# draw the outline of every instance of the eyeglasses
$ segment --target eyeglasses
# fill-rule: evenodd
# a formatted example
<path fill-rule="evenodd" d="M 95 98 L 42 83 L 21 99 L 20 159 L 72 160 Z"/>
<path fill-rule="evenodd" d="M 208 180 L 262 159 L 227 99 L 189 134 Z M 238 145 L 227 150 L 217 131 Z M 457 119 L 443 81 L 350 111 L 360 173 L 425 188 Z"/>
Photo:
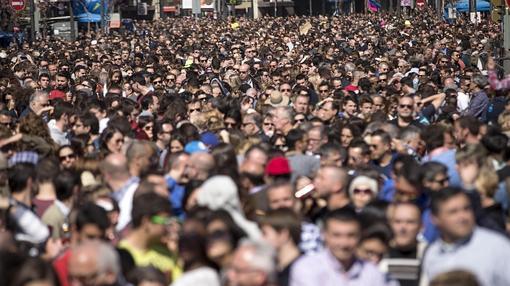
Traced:
<path fill-rule="evenodd" d="M 444 60 L 440 61 L 440 63 L 448 63 L 448 61 L 442 61 Z"/>
<path fill-rule="evenodd" d="M 233 127 L 237 124 L 234 122 L 225 122 L 225 125 L 228 127 Z"/>
<path fill-rule="evenodd" d="M 176 220 L 170 217 L 161 216 L 157 215 L 155 215 L 151 217 L 150 220 L 153 224 L 162 225 L 169 225 Z"/>
<path fill-rule="evenodd" d="M 166 78 L 167 81 L 175 81 L 175 78 Z"/>
<path fill-rule="evenodd" d="M 245 122 L 241 124 L 243 125 L 241 126 L 245 127 L 251 124 L 256 124 L 253 122 Z"/>
<path fill-rule="evenodd" d="M 153 83 L 154 85 L 161 84 L 162 84 L 162 81 L 154 81 Z"/>
<path fill-rule="evenodd" d="M 268 123 L 266 122 L 262 124 L 265 126 L 274 126 L 274 124 L 272 123 Z"/>
<path fill-rule="evenodd" d="M 413 107 L 413 105 L 400 104 L 399 107 L 403 109 L 405 108 L 412 109 Z"/>
<path fill-rule="evenodd" d="M 189 113 L 198 112 L 200 112 L 200 108 L 195 108 L 197 109 L 189 109 Z"/>
<path fill-rule="evenodd" d="M 70 154 L 61 156 L 59 156 L 60 161 L 64 161 L 68 159 L 73 159 L 77 156 L 73 153 Z"/>
<path fill-rule="evenodd" d="M 152 130 L 153 128 L 153 126 L 151 125 L 146 125 L 148 126 L 144 126 L 143 129 L 146 130 Z"/>
<path fill-rule="evenodd" d="M 369 189 L 359 189 L 357 188 L 353 190 L 353 193 L 356 194 L 363 194 L 368 195 L 372 194 L 372 191 Z"/>
<path fill-rule="evenodd" d="M 305 118 L 295 118 L 295 122 L 304 122 L 305 120 Z"/>
<path fill-rule="evenodd" d="M 326 93 L 330 91 L 327 89 L 320 89 L 319 92 L 322 93 Z"/>
<path fill-rule="evenodd" d="M 386 79 L 379 79 L 378 82 L 385 82 L 388 80 Z"/>
<path fill-rule="evenodd" d="M 118 57 L 120 58 L 115 58 L 113 59 L 117 61 L 118 60 L 122 60 L 122 58 Z"/>
<path fill-rule="evenodd" d="M 289 92 L 292 90 L 290 89 L 281 89 L 280 92 Z"/>

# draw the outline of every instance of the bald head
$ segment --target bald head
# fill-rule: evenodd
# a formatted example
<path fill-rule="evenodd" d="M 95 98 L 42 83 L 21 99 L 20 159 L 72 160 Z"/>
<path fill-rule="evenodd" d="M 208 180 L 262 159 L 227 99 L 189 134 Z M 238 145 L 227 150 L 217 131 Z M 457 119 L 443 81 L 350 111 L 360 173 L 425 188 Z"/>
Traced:
<path fill-rule="evenodd" d="M 191 180 L 206 180 L 209 176 L 212 170 L 215 166 L 214 158 L 211 154 L 204 152 L 192 153 L 189 158 L 188 165 L 185 172 L 186 177 Z"/>
<path fill-rule="evenodd" d="M 103 163 L 100 168 L 102 173 L 106 180 L 110 179 L 117 180 L 121 180 L 129 178 L 129 172 L 127 162 L 127 158 L 122 154 L 115 153 L 109 155 L 104 159 Z"/>
<path fill-rule="evenodd" d="M 348 179 L 348 175 L 345 169 L 333 166 L 325 166 L 320 168 L 314 180 L 314 185 L 316 190 L 320 196 L 328 196 L 333 193 L 337 193 L 343 191 L 347 185 Z"/>
<path fill-rule="evenodd" d="M 261 164 L 254 161 L 248 160 L 244 160 L 240 167 L 240 172 L 245 173 L 261 175 L 265 174 L 264 173 L 264 166 Z"/>
<path fill-rule="evenodd" d="M 111 245 L 97 240 L 91 240 L 83 243 L 72 249 L 70 258 L 68 264 L 68 268 L 71 285 L 75 281 L 80 281 L 94 276 L 94 285 L 114 285 L 120 272 L 120 262 L 118 254 Z"/>

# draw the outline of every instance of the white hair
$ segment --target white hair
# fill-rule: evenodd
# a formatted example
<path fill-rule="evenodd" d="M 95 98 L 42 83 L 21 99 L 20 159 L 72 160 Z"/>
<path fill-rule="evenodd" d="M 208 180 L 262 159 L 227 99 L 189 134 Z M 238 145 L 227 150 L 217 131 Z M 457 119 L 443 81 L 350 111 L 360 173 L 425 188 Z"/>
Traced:
<path fill-rule="evenodd" d="M 109 244 L 103 242 L 99 242 L 96 249 L 97 253 L 98 272 L 105 273 L 109 272 L 117 276 L 121 273 L 120 264 L 120 259 L 118 254 L 114 248 Z"/>
<path fill-rule="evenodd" d="M 244 239 L 240 242 L 239 248 L 245 248 L 250 249 L 250 255 L 246 258 L 251 267 L 257 270 L 264 272 L 267 276 L 269 282 L 276 282 L 276 253 L 273 247 L 262 240 Z"/>

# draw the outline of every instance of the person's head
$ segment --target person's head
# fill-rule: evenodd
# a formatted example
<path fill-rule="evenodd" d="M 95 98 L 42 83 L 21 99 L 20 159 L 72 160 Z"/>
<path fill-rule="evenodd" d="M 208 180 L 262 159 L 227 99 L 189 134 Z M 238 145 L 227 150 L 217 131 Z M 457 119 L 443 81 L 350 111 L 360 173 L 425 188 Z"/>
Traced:
<path fill-rule="evenodd" d="M 328 166 L 343 167 L 345 160 L 346 162 L 347 152 L 340 144 L 334 142 L 330 142 L 321 146 L 320 151 L 320 162 L 321 166 Z"/>
<path fill-rule="evenodd" d="M 369 177 L 365 176 L 358 176 L 351 181 L 349 188 L 349 194 L 352 202 L 355 208 L 359 210 L 363 209 L 366 205 L 377 197 L 378 189 L 377 181 Z"/>
<path fill-rule="evenodd" d="M 88 134 L 96 135 L 99 134 L 99 122 L 95 116 L 91 113 L 87 112 L 77 118 L 72 128 L 75 135 Z"/>
<path fill-rule="evenodd" d="M 140 176 L 146 172 L 151 169 L 157 169 L 158 160 L 156 147 L 154 143 L 147 141 L 133 140 L 127 149 L 126 154 L 128 165 L 131 175 L 136 176 Z"/>
<path fill-rule="evenodd" d="M 398 112 L 398 114 L 399 118 L 407 120 L 411 120 L 413 118 L 414 108 L 414 101 L 413 97 L 409 96 L 404 96 L 399 99 Z"/>
<path fill-rule="evenodd" d="M 339 103 L 336 101 L 328 101 L 320 105 L 316 116 L 324 122 L 329 122 L 336 118 L 337 115 L 339 111 L 340 107 Z"/>
<path fill-rule="evenodd" d="M 166 233 L 166 229 L 171 221 L 171 207 L 166 198 L 153 192 L 146 192 L 148 193 L 136 194 L 133 203 L 133 207 L 131 212 L 133 229 L 139 230 L 143 230 L 144 235 L 147 242 L 157 242 Z"/>
<path fill-rule="evenodd" d="M 345 116 L 350 118 L 354 116 L 357 109 L 357 104 L 354 98 L 350 97 L 346 97 L 343 101 L 343 111 Z"/>
<path fill-rule="evenodd" d="M 29 195 L 30 195 L 34 186 L 35 182 L 36 174 L 34 165 L 29 163 L 18 163 L 8 169 L 8 177 L 9 189 L 12 194 L 19 194 L 23 193 Z"/>
<path fill-rule="evenodd" d="M 313 182 L 315 189 L 319 196 L 323 197 L 327 197 L 333 194 L 343 192 L 346 190 L 348 181 L 348 174 L 344 169 L 336 167 L 330 166 L 324 166 L 319 169 L 315 177 Z"/>
<path fill-rule="evenodd" d="M 242 117 L 242 121 L 241 130 L 245 136 L 254 136 L 258 134 L 260 132 L 262 124 L 262 118 L 260 114 L 256 113 L 248 113 L 250 114 L 246 114 Z"/>
<path fill-rule="evenodd" d="M 307 138 L 308 142 L 307 151 L 315 154 L 319 152 L 320 148 L 323 144 L 326 144 L 328 140 L 327 135 L 327 131 L 326 133 L 325 127 L 318 126 L 310 129 L 307 133 Z"/>
<path fill-rule="evenodd" d="M 68 77 L 68 73 L 60 72 L 56 74 L 56 88 L 59 90 L 66 90 L 68 87 L 69 78 Z"/>
<path fill-rule="evenodd" d="M 207 179 L 210 175 L 215 166 L 215 162 L 214 158 L 211 154 L 204 152 L 197 152 L 190 155 L 188 162 L 184 171 L 184 176 L 189 180 L 198 180 L 203 181 Z"/>
<path fill-rule="evenodd" d="M 467 238 L 472 232 L 475 226 L 475 219 L 470 199 L 464 190 L 453 187 L 449 187 L 437 192 L 435 192 L 432 198 L 431 209 L 433 222 L 437 226 L 441 233 L 443 240 L 450 243 Z"/>
<path fill-rule="evenodd" d="M 348 124 L 341 129 L 340 139 L 342 146 L 342 147 L 347 148 L 352 141 L 360 136 L 361 136 L 362 132 L 360 128 L 356 125 L 352 124 Z"/>
<path fill-rule="evenodd" d="M 424 150 L 424 144 L 422 140 L 421 139 L 421 129 L 413 125 L 410 125 L 400 130 L 399 137 L 403 144 L 407 145 L 420 155 Z"/>
<path fill-rule="evenodd" d="M 464 116 L 455 121 L 454 126 L 454 134 L 457 144 L 461 145 L 467 143 L 470 138 L 478 138 L 480 132 L 481 122 L 476 118 L 472 116 Z"/>
<path fill-rule="evenodd" d="M 488 84 L 488 80 L 486 76 L 479 74 L 477 74 L 472 77 L 470 85 L 470 91 L 477 92 L 475 91 L 483 90 Z"/>
<path fill-rule="evenodd" d="M 116 283 L 121 270 L 119 256 L 115 250 L 114 247 L 107 243 L 95 240 L 97 241 L 87 241 L 71 249 L 71 255 L 68 262 L 68 273 L 70 285 L 83 286 L 106 285 L 112 285 Z"/>
<path fill-rule="evenodd" d="M 376 160 L 376 161 L 380 160 L 386 155 L 390 154 L 391 152 L 391 138 L 388 133 L 382 130 L 376 130 L 376 131 L 372 133 L 370 145 L 371 155 L 371 159 Z"/>
<path fill-rule="evenodd" d="M 236 286 L 258 286 L 269 285 L 275 282 L 275 273 L 276 269 L 275 258 L 275 253 L 273 248 L 264 242 L 249 240 L 243 240 L 235 253 L 230 267 L 227 272 L 227 274 L 229 285 Z"/>
<path fill-rule="evenodd" d="M 275 108 L 275 109 L 273 113 L 273 123 L 276 131 L 285 134 L 293 127 L 294 113 L 292 108 L 287 106 L 282 106 Z"/>
<path fill-rule="evenodd" d="M 361 224 L 359 218 L 355 212 L 347 207 L 333 210 L 326 214 L 324 221 L 324 239 L 326 247 L 330 250 L 334 257 L 344 264 L 350 264 L 354 259 L 357 246 L 361 237 Z"/>
<path fill-rule="evenodd" d="M 390 208 L 389 218 L 388 218 L 393 234 L 393 239 L 394 247 L 398 249 L 407 249 L 416 246 L 418 235 L 421 230 L 421 212 L 418 206 L 412 203 L 395 203 Z"/>
<path fill-rule="evenodd" d="M 73 148 L 69 145 L 63 145 L 58 149 L 57 154 L 60 161 L 61 165 L 64 169 L 68 169 L 73 167 L 76 161 L 77 154 L 75 152 Z"/>
<path fill-rule="evenodd" d="M 388 252 L 390 239 L 391 241 L 392 233 L 390 227 L 385 223 L 378 222 L 374 223 L 363 229 L 362 234 L 356 253 L 358 258 L 374 263 L 375 265 L 379 264 Z"/>
<path fill-rule="evenodd" d="M 296 205 L 296 200 L 294 196 L 294 192 L 292 184 L 289 182 L 284 181 L 278 182 L 270 185 L 267 189 L 267 197 L 270 210 L 271 209 L 277 209 L 286 208 L 295 209 Z"/>
<path fill-rule="evenodd" d="M 231 215 L 226 210 L 217 210 L 212 212 L 208 219 L 206 227 L 207 237 L 207 254 L 210 259 L 221 266 L 226 266 L 226 264 L 238 245 L 239 241 L 247 235 L 234 221 Z"/>
<path fill-rule="evenodd" d="M 485 148 L 480 144 L 470 144 L 463 147 L 457 152 L 455 157 L 457 165 L 457 170 L 465 188 L 471 188 L 478 177 L 480 173 L 481 168 L 486 164 L 487 160 L 487 152 Z"/>
<path fill-rule="evenodd" d="M 475 274 L 468 271 L 462 270 L 451 270 L 453 271 L 444 272 L 439 274 L 433 278 L 430 282 L 429 286 L 478 286 L 482 285 L 478 280 Z"/>
<path fill-rule="evenodd" d="M 422 185 L 426 188 L 433 191 L 439 191 L 443 188 L 448 186 L 449 182 L 448 171 L 447 167 L 443 164 L 435 161 L 431 161 L 423 164 L 420 168 L 421 178 L 420 180 Z"/>
<path fill-rule="evenodd" d="M 117 186 L 114 186 L 115 182 L 124 182 L 128 180 L 130 176 L 129 171 L 127 160 L 125 156 L 119 153 L 120 154 L 111 154 L 106 157 L 100 167 L 101 173 L 105 182 L 110 185 L 110 187 L 114 188 Z"/>
<path fill-rule="evenodd" d="M 109 126 L 104 129 L 100 136 L 101 148 L 103 150 L 107 153 L 117 154 L 121 154 L 124 141 L 124 136 L 120 129 L 113 126 Z"/>
<path fill-rule="evenodd" d="M 360 139 L 354 139 L 350 144 L 348 148 L 348 165 L 350 168 L 357 169 L 362 167 L 367 166 L 370 161 L 370 147 L 364 140 Z"/>
<path fill-rule="evenodd" d="M 173 130 L 173 126 L 171 122 L 168 120 L 163 120 L 155 123 L 154 133 L 158 142 L 161 142 L 164 147 L 165 145 L 165 148 L 169 145 L 172 137 L 171 135 Z"/>
<path fill-rule="evenodd" d="M 16 271 L 12 280 L 10 284 L 5 285 L 22 286 L 47 286 L 58 285 L 58 279 L 53 269 L 50 264 L 45 261 L 41 258 L 26 258 Z M 7 265 L 4 266 L 8 269 Z M 4 282 L 8 281 L 6 279 Z M 7 259 L 5 263 L 8 261 Z"/>
<path fill-rule="evenodd" d="M 31 110 L 37 114 L 39 114 L 41 110 L 49 106 L 48 92 L 37 90 L 31 95 L 29 104 L 31 109 Z"/>
<path fill-rule="evenodd" d="M 142 267 L 138 267 L 131 271 L 128 276 L 128 280 L 135 286 L 164 286 L 168 285 L 168 280 L 167 276 L 158 269 L 153 266 L 146 266 Z"/>
<path fill-rule="evenodd" d="M 89 240 L 100 240 L 105 239 L 107 230 L 110 226 L 110 221 L 107 213 L 105 209 L 91 202 L 87 202 L 79 207 L 76 211 L 76 215 L 74 216 L 74 220 L 71 226 L 72 233 L 72 237 L 73 241 L 80 243 Z"/>
<path fill-rule="evenodd" d="M 259 224 L 263 234 L 264 240 L 267 242 L 278 251 L 282 250 L 285 246 L 292 245 L 297 248 L 301 240 L 301 221 L 297 214 L 292 209 L 286 208 L 278 208 L 280 209 L 269 210 L 261 220 Z"/>
<path fill-rule="evenodd" d="M 299 113 L 308 114 L 310 106 L 310 98 L 308 94 L 302 94 L 300 93 L 296 95 L 293 100 L 293 107 L 296 113 Z"/>

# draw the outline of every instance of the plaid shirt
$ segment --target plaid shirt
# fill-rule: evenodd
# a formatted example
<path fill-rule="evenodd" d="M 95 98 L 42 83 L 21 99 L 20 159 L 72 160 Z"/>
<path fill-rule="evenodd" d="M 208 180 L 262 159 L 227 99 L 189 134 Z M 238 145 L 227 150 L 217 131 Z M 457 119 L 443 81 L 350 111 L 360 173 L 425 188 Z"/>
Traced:
<path fill-rule="evenodd" d="M 506 78 L 499 80 L 497 74 L 495 70 L 489 70 L 488 73 L 488 79 L 490 86 L 493 90 L 505 90 L 510 89 L 510 76 L 507 76 Z"/>

